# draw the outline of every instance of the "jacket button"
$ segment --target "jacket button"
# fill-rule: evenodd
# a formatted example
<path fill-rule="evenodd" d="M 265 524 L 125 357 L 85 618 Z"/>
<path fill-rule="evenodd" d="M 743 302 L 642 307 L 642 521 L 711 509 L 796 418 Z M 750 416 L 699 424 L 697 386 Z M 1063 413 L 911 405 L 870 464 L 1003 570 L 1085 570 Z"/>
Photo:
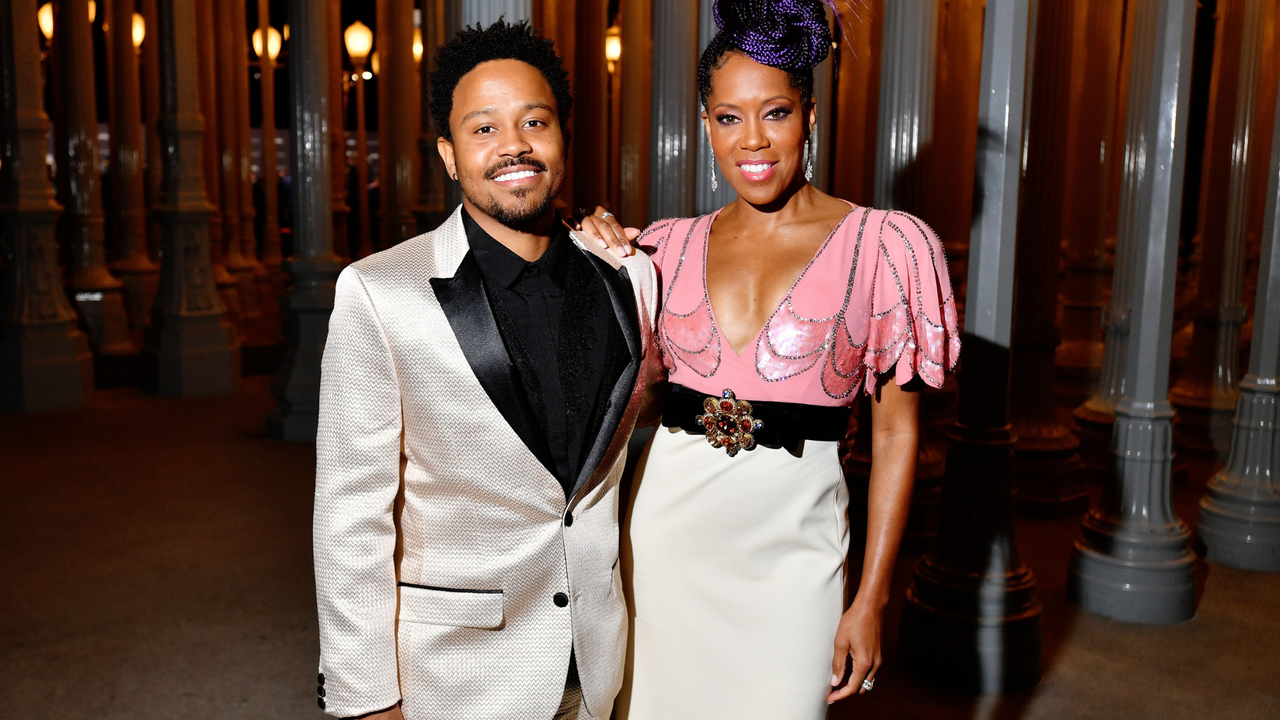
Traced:
<path fill-rule="evenodd" d="M 553 600 L 556 606 L 561 608 L 566 607 L 569 603 L 569 598 L 564 592 L 558 592 L 554 595 Z"/>
<path fill-rule="evenodd" d="M 323 698 L 318 698 L 317 701 L 319 709 L 324 710 L 326 706 L 325 701 Z"/>
<path fill-rule="evenodd" d="M 573 516 L 571 512 L 566 512 L 564 519 L 564 526 L 569 527 L 573 525 L 574 520 Z"/>
<path fill-rule="evenodd" d="M 326 692 L 324 686 L 318 686 L 317 689 L 318 696 L 322 698 L 326 696 Z"/>
<path fill-rule="evenodd" d="M 319 673 L 317 681 L 319 685 L 324 685 L 325 683 L 325 676 L 323 673 Z"/>

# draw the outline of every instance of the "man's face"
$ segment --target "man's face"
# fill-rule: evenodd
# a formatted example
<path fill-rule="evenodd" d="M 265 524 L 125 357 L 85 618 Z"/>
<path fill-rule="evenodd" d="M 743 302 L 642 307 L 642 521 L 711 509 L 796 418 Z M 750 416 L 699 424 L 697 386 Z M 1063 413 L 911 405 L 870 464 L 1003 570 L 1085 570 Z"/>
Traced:
<path fill-rule="evenodd" d="M 453 142 L 440 138 L 438 147 L 448 172 L 459 180 L 464 197 L 476 209 L 510 228 L 523 229 L 546 215 L 563 185 L 565 173 L 565 145 L 556 100 L 547 79 L 535 67 L 517 60 L 506 59 L 484 62 L 463 76 L 453 93 L 453 106 L 449 121 Z"/>

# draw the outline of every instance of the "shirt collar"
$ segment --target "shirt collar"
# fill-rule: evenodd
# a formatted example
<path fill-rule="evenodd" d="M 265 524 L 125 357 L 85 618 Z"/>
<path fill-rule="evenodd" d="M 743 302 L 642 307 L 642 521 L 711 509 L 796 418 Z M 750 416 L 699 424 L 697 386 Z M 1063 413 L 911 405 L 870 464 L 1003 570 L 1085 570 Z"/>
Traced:
<path fill-rule="evenodd" d="M 506 288 L 511 288 L 529 267 L 536 265 L 560 287 L 564 286 L 568 268 L 568 231 L 560 225 L 552 236 L 548 248 L 541 257 L 532 262 L 527 261 L 496 240 L 473 219 L 464 207 L 461 214 L 469 245 L 483 273 L 491 280 Z"/>

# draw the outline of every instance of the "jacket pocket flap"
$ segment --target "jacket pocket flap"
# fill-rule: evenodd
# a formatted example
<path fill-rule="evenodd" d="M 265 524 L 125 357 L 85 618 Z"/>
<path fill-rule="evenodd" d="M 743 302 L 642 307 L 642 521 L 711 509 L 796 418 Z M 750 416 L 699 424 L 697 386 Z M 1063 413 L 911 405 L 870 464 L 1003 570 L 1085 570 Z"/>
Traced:
<path fill-rule="evenodd" d="M 499 590 L 489 591 L 459 590 L 411 585 L 401 583 L 399 619 L 406 622 L 487 629 L 498 629 L 503 623 L 503 592 Z"/>

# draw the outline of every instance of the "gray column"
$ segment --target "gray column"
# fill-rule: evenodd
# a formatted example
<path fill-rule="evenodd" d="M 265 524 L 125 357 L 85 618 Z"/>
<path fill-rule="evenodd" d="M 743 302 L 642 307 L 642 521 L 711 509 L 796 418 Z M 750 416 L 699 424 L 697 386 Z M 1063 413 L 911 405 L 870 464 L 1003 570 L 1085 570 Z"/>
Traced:
<path fill-rule="evenodd" d="M 925 214 L 927 186 L 923 154 L 927 152 L 933 138 L 937 19 L 939 3 L 935 0 L 891 0 L 885 3 L 883 23 L 875 195 L 875 207 L 899 209 L 919 215 Z"/>
<path fill-rule="evenodd" d="M 291 38 L 290 90 L 293 108 L 291 150 L 294 208 L 294 253 L 284 264 L 292 283 L 283 305 L 287 313 L 286 331 L 287 343 L 282 369 L 272 388 L 279 405 L 266 419 L 269 433 L 289 441 L 314 441 L 317 427 L 321 360 L 341 262 L 332 250 L 332 227 L 330 147 L 328 76 L 328 9 L 325 3 L 308 0 L 290 0 Z"/>
<path fill-rule="evenodd" d="M 930 194 L 929 172 L 932 154 L 939 3 L 934 0 L 895 0 L 885 3 L 882 33 L 874 197 L 876 208 L 900 210 L 931 219 L 927 200 Z M 946 433 L 955 420 L 955 381 L 940 390 L 926 388 L 921 394 L 919 446 L 909 539 L 927 542 L 937 531 L 937 512 L 947 454 Z M 957 310 L 963 310 L 963 294 L 957 294 Z M 953 239 L 943 239 L 951 248 Z"/>
<path fill-rule="evenodd" d="M 710 172 L 710 167 L 696 168 L 700 110 L 697 95 L 696 70 L 698 59 L 699 5 L 685 0 L 653 0 L 653 53 L 649 195 L 649 220 L 654 221 L 666 218 L 694 216 L 696 207 L 697 176 Z"/>
<path fill-rule="evenodd" d="M 94 87 L 95 81 L 87 0 L 55 0 L 55 36 L 62 75 L 60 99 L 64 127 L 66 164 L 58 170 L 65 178 L 68 191 L 63 223 L 64 240 L 71 248 L 67 288 L 89 330 L 90 341 L 97 352 L 108 355 L 133 353 L 121 283 L 109 273 L 106 262 L 104 244 L 104 219 L 101 192 L 101 168 Z"/>
<path fill-rule="evenodd" d="M 959 416 L 948 455 L 939 533 L 933 549 L 917 565 L 902 617 L 899 650 L 905 668 L 929 682 L 968 691 L 997 692 L 1033 686 L 1040 678 L 1040 604 L 1034 599 L 1034 578 L 1018 557 L 1014 539 L 1013 510 L 1014 435 L 1008 417 L 1013 288 L 1029 7 L 1025 0 L 987 0 L 979 110 L 978 179 L 984 198 L 970 238 L 969 298 L 964 341 L 965 364 L 960 386 Z"/>
<path fill-rule="evenodd" d="M 1234 567 L 1275 572 L 1280 571 L 1280 432 L 1280 286 L 1280 188 L 1280 100 L 1278 104 L 1272 143 L 1267 201 L 1262 238 L 1262 252 L 1248 373 L 1240 384 L 1231 448 L 1226 466 L 1211 479 L 1206 497 L 1201 501 L 1197 532 L 1207 547 L 1207 559 Z"/>
<path fill-rule="evenodd" d="M 1195 304 L 1193 338 L 1185 369 L 1169 396 L 1180 417 L 1177 432 L 1179 444 L 1213 456 L 1225 455 L 1231 442 L 1231 419 L 1236 407 L 1241 327 L 1246 315 L 1242 290 L 1251 198 L 1253 193 L 1255 121 L 1261 71 L 1262 36 L 1265 31 L 1263 0 L 1224 0 L 1218 4 L 1218 42 L 1215 47 L 1213 88 L 1205 152 L 1201 255 Z"/>
<path fill-rule="evenodd" d="M 704 125 L 700 118 L 700 114 L 703 110 L 702 106 L 695 102 L 696 111 L 699 115 L 697 131 L 696 159 L 693 170 L 696 182 L 696 201 L 695 208 L 697 214 L 707 214 L 725 206 L 737 197 L 718 165 L 714 168 L 718 178 L 716 191 L 711 190 L 711 176 L 714 159 Z M 715 0 L 699 0 L 698 28 L 698 58 L 716 35 L 718 28 L 714 20 L 713 11 Z M 695 63 L 693 92 L 696 97 L 696 65 Z"/>
<path fill-rule="evenodd" d="M 462 26 L 470 26 L 476 24 L 486 27 L 504 17 L 508 22 L 527 21 L 532 21 L 532 0 L 460 0 L 460 18 Z"/>
<path fill-rule="evenodd" d="M 1119 242 L 1134 250 L 1128 268 L 1132 290 L 1129 340 L 1124 366 L 1122 395 L 1116 405 L 1113 443 L 1115 473 L 1100 504 L 1084 517 L 1082 538 L 1075 543 L 1068 580 L 1068 593 L 1084 610 L 1123 621 L 1171 624 L 1194 616 L 1194 570 L 1196 558 L 1190 547 L 1190 534 L 1174 510 L 1170 496 L 1173 411 L 1167 400 L 1178 232 L 1186 142 L 1185 134 L 1194 28 L 1195 0 L 1139 0 L 1135 17 L 1126 147 L 1127 166 L 1120 213 Z"/>
<path fill-rule="evenodd" d="M 155 369 L 154 390 L 167 397 L 186 397 L 232 393 L 239 375 L 239 345 L 232 328 L 223 321 L 224 310 L 213 275 L 209 251 L 210 206 L 204 191 L 203 124 L 199 106 L 198 55 L 196 35 L 196 0 L 158 0 L 158 35 L 162 94 L 158 129 L 165 155 L 157 216 L 162 230 L 162 261 L 160 289 L 153 311 L 153 323 L 148 334 L 147 351 Z"/>
<path fill-rule="evenodd" d="M 91 397 L 94 385 L 92 360 L 85 335 L 77 329 L 76 316 L 65 295 L 57 258 L 56 224 L 61 211 L 46 171 L 46 138 L 50 125 L 43 107 L 36 4 L 19 2 L 0 5 L 0 150 L 0 254 L 7 260 L 0 268 L 0 412 L 51 410 L 82 405 Z"/>
<path fill-rule="evenodd" d="M 1018 509 L 1029 514 L 1061 516 L 1077 514 L 1088 508 L 1088 497 L 1081 478 L 1082 463 L 1078 451 L 1080 443 L 1068 426 L 1059 419 L 1054 400 L 1054 356 L 1058 344 L 1057 311 L 1058 281 L 1064 218 L 1070 210 L 1063 205 L 1072 71 L 1078 57 L 1072 52 L 1074 3 L 1068 0 L 1039 3 L 1027 57 L 1033 75 L 1026 100 L 1025 178 L 1022 193 L 1022 222 L 1018 226 L 1013 338 L 1010 419 L 1017 438 L 1015 447 Z"/>
<path fill-rule="evenodd" d="M 113 229 L 113 256 L 109 267 L 125 286 L 130 325 L 141 329 L 147 324 L 158 286 L 158 266 L 153 262 L 148 248 L 146 198 L 144 179 L 144 137 L 137 51 L 132 42 L 134 3 L 122 0 L 111 4 L 109 53 L 114 95 L 111 111 L 111 175 L 114 193 L 110 210 Z M 153 35 L 148 40 L 155 44 L 158 27 L 153 25 L 145 29 Z"/>

